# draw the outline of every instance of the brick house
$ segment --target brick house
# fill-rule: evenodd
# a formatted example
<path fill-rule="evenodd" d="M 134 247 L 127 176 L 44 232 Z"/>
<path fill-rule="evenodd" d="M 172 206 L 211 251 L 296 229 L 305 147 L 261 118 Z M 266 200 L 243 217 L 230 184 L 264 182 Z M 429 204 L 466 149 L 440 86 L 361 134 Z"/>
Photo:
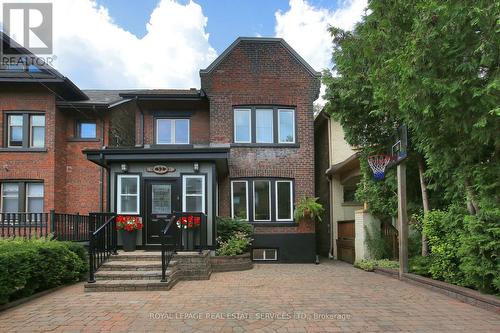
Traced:
<path fill-rule="evenodd" d="M 319 96 L 320 74 L 312 69 L 284 40 L 276 38 L 239 38 L 208 67 L 200 71 L 201 89 L 104 90 L 81 90 L 69 80 L 50 67 L 34 68 L 4 68 L 0 73 L 0 100 L 2 147 L 0 151 L 0 169 L 2 212 L 39 212 L 54 209 L 61 212 L 86 214 L 95 211 L 105 211 L 140 216 L 146 225 L 137 240 L 137 245 L 145 248 L 159 244 L 160 220 L 177 211 L 202 212 L 207 215 L 208 244 L 215 245 L 216 216 L 242 218 L 255 226 L 253 258 L 257 260 L 275 260 L 283 262 L 313 262 L 315 253 L 315 226 L 311 221 L 293 221 L 293 207 L 303 196 L 314 196 L 314 138 L 313 101 Z"/>

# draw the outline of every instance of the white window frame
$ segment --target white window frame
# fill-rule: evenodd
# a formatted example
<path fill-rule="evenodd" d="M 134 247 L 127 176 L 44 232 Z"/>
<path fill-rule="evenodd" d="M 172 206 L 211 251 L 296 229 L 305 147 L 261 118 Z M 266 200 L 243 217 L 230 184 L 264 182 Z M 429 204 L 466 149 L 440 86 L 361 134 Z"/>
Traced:
<path fill-rule="evenodd" d="M 39 114 L 29 114 L 29 142 L 29 147 L 32 148 L 41 148 L 45 147 L 46 137 L 46 119 L 45 115 Z M 43 144 L 42 146 L 35 146 L 34 143 L 34 128 L 43 128 L 44 133 Z M 44 126 L 34 125 L 32 119 L 37 116 L 39 116 L 44 118 Z"/>
<path fill-rule="evenodd" d="M 262 250 L 263 252 L 263 259 L 255 259 L 252 254 L 252 259 L 255 261 L 277 261 L 278 255 L 278 250 L 276 249 L 264 248 L 266 249 L 261 248 L 253 249 L 254 250 Z M 275 258 L 267 258 L 266 255 L 266 251 L 268 251 L 270 250 L 274 251 L 275 256 L 273 257 Z"/>
<path fill-rule="evenodd" d="M 183 175 L 182 178 L 182 208 L 183 212 L 186 212 L 186 198 L 189 197 L 197 197 L 201 196 L 202 198 L 202 213 L 206 213 L 206 208 L 205 204 L 206 202 L 205 181 L 205 175 Z M 191 178 L 192 179 L 202 179 L 202 194 L 187 194 L 186 187 L 186 180 Z"/>
<path fill-rule="evenodd" d="M 5 198 L 15 198 L 14 196 L 4 195 L 4 185 L 7 184 L 16 184 L 18 187 L 17 199 L 18 203 L 18 208 L 20 205 L 20 199 L 23 199 L 19 197 L 20 192 L 20 188 L 19 183 L 13 182 L 2 182 L 0 188 L 0 212 L 4 213 L 3 209 L 4 199 Z"/>
<path fill-rule="evenodd" d="M 136 215 L 140 214 L 140 176 L 138 175 L 123 174 L 119 174 L 118 176 L 117 174 L 117 195 L 116 199 L 117 203 L 117 213 L 120 214 L 129 214 Z M 130 194 L 125 194 L 126 197 L 127 196 L 136 196 L 136 198 L 137 206 L 136 204 L 137 210 L 135 211 L 122 211 L 121 204 L 121 198 L 124 194 L 121 193 L 122 185 L 121 180 L 125 178 L 136 179 L 137 189 L 137 194 L 134 195 Z"/>
<path fill-rule="evenodd" d="M 293 208 L 294 204 L 293 197 L 293 181 L 289 180 L 279 180 L 275 181 L 275 205 L 276 221 L 293 221 Z M 279 218 L 278 205 L 278 183 L 289 183 L 290 185 L 290 218 L 285 219 L 281 219 Z"/>
<path fill-rule="evenodd" d="M 25 197 L 26 195 L 25 202 L 25 212 L 29 213 L 28 212 L 29 200 L 31 198 L 35 198 L 42 199 L 42 211 L 38 213 L 43 213 L 44 211 L 45 201 L 44 203 L 45 189 L 44 183 L 38 182 L 27 182 L 25 185 Z M 42 190 L 43 192 L 41 197 L 39 196 L 30 196 L 29 193 L 29 189 L 27 188 L 34 184 L 42 185 Z"/>
<path fill-rule="evenodd" d="M 163 145 L 189 144 L 190 144 L 190 119 L 188 118 L 157 118 L 155 119 L 156 125 L 156 144 Z M 159 122 L 162 120 L 169 120 L 171 123 L 171 142 L 160 142 L 159 137 Z M 177 128 L 176 122 L 180 120 L 189 122 L 188 123 L 188 133 L 187 138 L 188 138 L 187 142 L 177 142 L 176 139 L 176 126 Z"/>
<path fill-rule="evenodd" d="M 248 186 L 249 188 L 248 181 L 246 180 L 234 180 L 232 181 L 231 182 L 231 217 L 234 218 L 235 218 L 234 213 L 234 205 L 233 201 L 234 197 L 234 193 L 233 184 L 236 183 L 245 183 L 246 201 L 246 214 L 247 218 L 242 220 L 245 221 L 249 221 L 249 195 Z"/>
<path fill-rule="evenodd" d="M 234 143 L 252 143 L 252 109 L 246 108 L 238 108 L 233 110 L 233 123 L 234 139 Z M 237 136 L 236 125 L 236 113 L 239 112 L 243 112 L 243 111 L 248 113 L 248 118 L 249 124 L 248 128 L 249 140 L 247 141 L 238 141 L 236 140 Z"/>
<path fill-rule="evenodd" d="M 277 110 L 278 114 L 278 125 L 277 123 L 278 131 L 278 143 L 281 144 L 295 144 L 296 142 L 296 131 L 295 127 L 296 127 L 295 109 L 279 109 Z M 292 112 L 293 120 L 293 127 L 292 131 L 293 135 L 293 142 L 281 141 L 281 125 L 280 127 L 281 121 L 280 123 L 281 116 L 281 112 Z"/>
<path fill-rule="evenodd" d="M 275 142 L 274 139 L 274 111 L 271 107 L 271 109 L 260 108 L 256 108 L 255 111 L 255 143 L 258 144 L 271 144 Z M 260 111 L 264 111 L 271 112 L 271 141 L 258 141 L 257 121 L 257 113 Z"/>
<path fill-rule="evenodd" d="M 25 124 L 24 123 L 25 119 L 24 114 L 8 114 L 7 117 L 7 128 L 8 126 L 7 135 L 7 147 L 10 148 L 23 148 L 25 139 L 24 134 L 25 133 L 24 128 Z M 22 137 L 21 144 L 20 146 L 16 145 L 11 145 L 11 137 L 12 127 L 21 127 L 22 133 Z M 20 116 L 23 120 L 23 122 L 21 126 L 15 125 L 11 125 L 11 117 L 13 116 Z"/>
<path fill-rule="evenodd" d="M 272 220 L 272 206 L 271 185 L 271 181 L 269 180 L 259 179 L 255 179 L 252 181 L 253 185 L 253 221 L 258 222 L 268 222 Z M 263 220 L 257 220 L 256 218 L 255 209 L 256 205 L 255 194 L 255 183 L 257 182 L 260 181 L 264 182 L 264 181 L 268 182 L 269 186 L 269 219 Z"/>

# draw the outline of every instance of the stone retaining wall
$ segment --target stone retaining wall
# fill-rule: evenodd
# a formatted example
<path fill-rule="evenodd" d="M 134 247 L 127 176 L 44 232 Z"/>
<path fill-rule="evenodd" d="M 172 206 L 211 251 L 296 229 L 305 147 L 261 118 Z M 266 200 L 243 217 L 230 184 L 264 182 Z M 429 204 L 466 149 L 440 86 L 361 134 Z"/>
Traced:
<path fill-rule="evenodd" d="M 229 256 L 220 256 L 210 257 L 211 267 L 212 265 L 212 271 L 217 272 L 237 271 L 248 270 L 253 268 L 253 263 L 250 256 L 250 253 L 245 253 L 241 255 Z"/>

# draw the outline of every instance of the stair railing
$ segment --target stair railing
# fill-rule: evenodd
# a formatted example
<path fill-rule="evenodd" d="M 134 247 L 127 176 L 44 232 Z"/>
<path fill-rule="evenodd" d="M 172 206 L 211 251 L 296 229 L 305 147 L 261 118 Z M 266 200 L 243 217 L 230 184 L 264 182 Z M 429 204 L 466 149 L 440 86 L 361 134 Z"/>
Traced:
<path fill-rule="evenodd" d="M 159 219 L 159 223 L 165 223 L 165 228 L 163 228 L 160 235 L 161 239 L 161 253 L 162 269 L 162 273 L 161 282 L 167 282 L 166 276 L 166 272 L 169 264 L 172 258 L 176 251 L 176 246 L 177 242 L 175 238 L 177 229 L 174 225 L 176 222 L 176 217 L 172 216 L 168 222 L 163 219 Z"/>
<path fill-rule="evenodd" d="M 95 273 L 100 266 L 109 258 L 111 254 L 116 255 L 117 253 L 117 246 L 116 213 L 91 213 L 90 216 L 91 224 L 89 234 L 89 276 L 88 283 L 95 283 Z"/>

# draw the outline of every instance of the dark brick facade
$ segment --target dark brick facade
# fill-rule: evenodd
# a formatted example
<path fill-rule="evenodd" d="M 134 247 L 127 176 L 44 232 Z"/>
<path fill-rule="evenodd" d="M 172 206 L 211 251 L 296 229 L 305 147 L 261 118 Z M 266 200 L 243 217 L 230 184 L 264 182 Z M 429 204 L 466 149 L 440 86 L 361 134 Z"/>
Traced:
<path fill-rule="evenodd" d="M 44 181 L 44 212 L 54 208 L 57 212 L 80 213 L 85 214 L 92 211 L 100 211 L 102 206 L 99 191 L 102 172 L 100 167 L 88 161 L 81 152 L 83 148 L 99 148 L 103 142 L 84 142 L 72 141 L 73 137 L 74 125 L 80 115 L 76 116 L 76 110 L 68 111 L 63 111 L 56 107 L 56 98 L 50 91 L 39 85 L 28 84 L 22 86 L 2 87 L 0 94 L 0 130 L 2 141 L 0 155 L 0 178 L 1 182 L 22 180 L 33 181 Z M 18 152 L 14 149 L 7 149 L 5 129 L 6 114 L 13 111 L 40 112 L 45 113 L 45 147 L 43 151 L 28 151 Z"/>
<path fill-rule="evenodd" d="M 229 178 L 222 180 L 219 185 L 219 214 L 225 216 L 230 215 L 230 179 L 240 177 L 276 177 L 291 178 L 295 180 L 295 202 L 306 196 L 314 196 L 314 144 L 313 121 L 313 101 L 317 98 L 319 89 L 319 79 L 310 73 L 290 52 L 281 42 L 275 40 L 270 42 L 241 40 L 219 64 L 208 73 L 201 73 L 201 87 L 208 96 L 210 104 L 210 142 L 229 144 L 233 142 L 233 107 L 243 105 L 264 105 L 293 107 L 296 111 L 296 120 L 297 144 L 293 147 L 231 147 L 229 166 Z M 314 223 L 304 221 L 296 226 L 278 227 L 256 227 L 256 233 L 314 233 Z"/>

